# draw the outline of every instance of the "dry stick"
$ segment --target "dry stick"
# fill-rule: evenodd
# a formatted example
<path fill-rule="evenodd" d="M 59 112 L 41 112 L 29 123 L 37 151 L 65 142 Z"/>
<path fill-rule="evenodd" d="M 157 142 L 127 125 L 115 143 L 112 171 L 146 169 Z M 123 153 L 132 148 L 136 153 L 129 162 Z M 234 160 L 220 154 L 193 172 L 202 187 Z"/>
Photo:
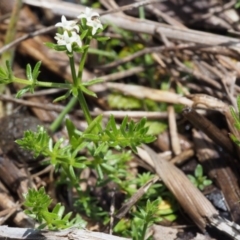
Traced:
<path fill-rule="evenodd" d="M 226 4 L 215 7 L 211 7 L 211 11 L 208 12 L 208 13 L 200 15 L 197 19 L 192 19 L 194 20 L 190 21 L 190 24 L 192 24 L 197 21 L 202 21 L 208 18 L 209 18 L 215 14 L 221 13 L 228 9 L 232 8 L 236 4 L 236 0 L 232 0 L 232 1 L 226 3 Z"/>
<path fill-rule="evenodd" d="M 0 226 L 0 235 L 2 239 L 14 240 L 19 239 L 19 240 L 24 239 L 31 239 L 40 240 L 44 239 L 59 240 L 70 240 L 68 239 L 75 240 L 131 240 L 129 239 L 115 236 L 107 234 L 100 232 L 94 232 L 86 230 L 82 230 L 74 228 L 66 229 L 67 230 L 55 231 L 40 230 L 25 228 L 13 228 L 6 226 Z"/>
<path fill-rule="evenodd" d="M 185 161 L 189 159 L 194 156 L 195 153 L 193 149 L 190 149 L 186 150 L 182 152 L 175 157 L 170 160 L 171 163 L 177 165 L 179 165 L 185 163 Z"/>
<path fill-rule="evenodd" d="M 214 80 L 212 79 L 207 76 L 206 76 L 195 70 L 193 70 L 187 67 L 176 58 L 174 58 L 174 60 L 178 67 L 176 68 L 180 71 L 183 71 L 188 73 L 194 76 L 198 79 L 200 79 L 204 81 L 215 88 L 220 89 L 222 89 L 222 85 Z"/>
<path fill-rule="evenodd" d="M 198 64 L 202 64 L 206 69 L 218 77 L 221 81 L 226 94 L 227 94 L 228 99 L 232 104 L 233 105 L 235 106 L 235 99 L 233 100 L 227 87 L 226 80 L 225 82 L 226 76 L 222 76 L 224 75 L 219 71 L 220 70 L 216 68 L 212 66 L 211 66 L 207 63 L 203 61 L 200 62 L 198 62 Z"/>
<path fill-rule="evenodd" d="M 100 17 L 101 16 L 109 14 L 112 14 L 118 12 L 129 10 L 133 9 L 134 8 L 140 8 L 138 7 L 154 3 L 166 1 L 164 0 L 145 0 L 147 1 L 142 1 L 135 3 L 127 5 L 114 9 L 113 9 L 100 13 Z"/>
<path fill-rule="evenodd" d="M 23 41 L 36 36 L 50 32 L 58 28 L 54 26 L 49 26 L 51 27 L 47 27 L 36 31 L 31 33 L 29 33 L 20 37 L 8 44 L 4 46 L 0 49 L 0 55 L 11 48 L 15 46 Z"/>
<path fill-rule="evenodd" d="M 167 114 L 166 112 L 156 112 L 136 111 L 103 111 L 105 112 L 99 111 L 94 111 L 90 112 L 91 116 L 97 116 L 102 113 L 104 117 L 109 117 L 113 115 L 118 119 L 123 119 L 126 115 L 130 117 L 130 118 L 134 118 L 138 119 L 139 118 L 146 117 L 149 119 L 166 119 L 168 115 Z M 38 108 L 43 109 L 50 111 L 52 111 L 61 112 L 64 108 L 64 106 L 49 103 L 47 104 L 38 103 L 20 99 L 17 99 L 11 96 L 5 95 L 0 95 L 0 100 L 4 101 L 8 101 L 20 104 L 21 105 Z M 76 112 L 75 110 L 76 115 L 81 116 L 83 116 L 83 112 L 81 110 L 77 110 Z"/>
<path fill-rule="evenodd" d="M 110 211 L 109 216 L 110 214 L 109 230 L 109 234 L 112 235 L 113 233 L 114 224 L 114 220 L 115 204 L 115 195 L 116 189 L 112 189 L 111 196 L 111 200 Z"/>
<path fill-rule="evenodd" d="M 165 91 L 161 90 L 158 90 L 146 87 L 138 86 L 129 84 L 113 83 L 106 83 L 106 87 L 110 89 L 118 91 L 123 93 L 127 95 L 133 96 L 140 99 L 144 99 L 146 98 L 159 102 L 163 102 L 175 104 L 182 104 L 188 106 L 192 106 L 193 102 L 189 99 L 185 97 L 183 97 L 175 93 Z"/>
<path fill-rule="evenodd" d="M 168 117 L 169 129 L 170 137 L 172 148 L 174 155 L 177 155 L 181 153 L 181 149 L 180 142 L 178 136 L 177 125 L 176 121 L 175 112 L 173 105 L 169 105 L 167 108 L 168 113 Z"/>
<path fill-rule="evenodd" d="M 227 89 L 227 83 L 229 86 L 228 95 L 231 103 L 236 109 L 237 107 L 236 102 L 236 98 L 234 96 L 234 87 L 236 82 L 237 76 L 237 74 L 235 70 L 231 72 L 228 71 L 225 66 L 221 65 L 218 61 L 216 64 L 216 65 L 223 73 L 225 76 L 225 78 L 222 78 L 222 80 L 225 88 L 225 84 Z"/>
<path fill-rule="evenodd" d="M 225 115 L 227 121 L 228 127 L 231 133 L 238 139 L 240 139 L 240 132 L 235 126 L 235 121 L 231 113 L 229 106 L 227 105 L 223 102 L 217 99 L 207 95 L 201 94 L 194 94 L 189 96 L 193 101 L 193 105 L 195 105 L 195 106 L 200 104 L 204 106 L 209 109 L 220 111 L 221 113 Z M 240 148 L 234 145 L 234 156 L 236 156 L 237 155 L 239 159 L 240 157 Z"/>
<path fill-rule="evenodd" d="M 0 225 L 3 225 L 5 221 L 6 222 L 13 214 L 15 214 L 17 210 L 18 209 L 20 208 L 20 204 L 17 203 L 16 207 L 9 208 L 1 211 L 0 214 L 1 215 L 0 220 Z"/>
<path fill-rule="evenodd" d="M 25 35 L 17 39 L 6 45 L 0 49 L 0 55 L 14 46 L 25 40 L 33 37 L 36 36 L 50 32 L 58 28 L 55 26 L 50 26 Z M 130 10 L 134 8 L 138 8 L 138 7 L 142 6 L 156 2 L 161 2 L 165 0 L 146 0 L 148 1 L 144 1 L 127 5 L 114 9 L 100 13 L 100 15 L 105 15 L 114 13 L 126 10 Z M 47 4 L 49 7 L 48 3 Z"/>
<path fill-rule="evenodd" d="M 26 0 L 23 2 L 36 6 L 50 9 L 57 14 L 62 15 L 62 14 L 67 15 L 70 17 L 76 16 L 83 10 L 84 6 L 68 3 L 63 3 L 59 6 L 46 0 L 46 1 L 43 0 L 38 2 L 34 0 Z M 194 49 L 210 47 L 216 47 L 216 45 L 223 43 L 232 42 L 236 42 L 236 38 L 227 38 L 219 39 L 223 37 L 221 36 L 211 34 L 207 34 L 209 41 L 205 36 L 201 36 L 194 39 L 194 42 L 199 43 L 203 45 L 192 48 Z M 170 38 L 182 40 L 186 41 L 191 41 L 192 36 L 195 32 L 191 30 L 186 30 L 186 33 L 182 32 L 181 33 L 181 29 L 177 29 L 173 30 L 170 26 L 164 25 L 159 26 L 159 23 L 152 22 L 152 26 L 157 25 L 159 29 L 163 28 L 159 31 L 164 33 L 165 35 Z M 139 26 L 137 25 L 143 24 L 139 20 L 134 18 L 126 19 L 122 17 L 117 17 L 127 22 L 126 25 L 121 23 L 121 21 L 117 21 L 115 17 L 109 16 L 110 19 L 109 22 L 113 22 L 117 26 L 124 28 L 134 27 L 130 29 L 128 29 L 133 31 L 141 29 L 144 33 L 155 34 L 155 28 L 151 28 L 152 32 L 149 33 L 149 29 L 145 24 L 145 28 Z M 1 49 L 0 50 L 0 54 L 10 48 L 14 46 L 20 42 L 33 36 L 36 36 L 53 30 L 57 27 L 52 26 L 47 28 L 25 35 L 19 39 L 18 39 Z M 215 51 L 216 53 L 234 57 L 239 59 L 239 54 L 232 52 L 228 52 L 231 50 L 225 50 L 219 51 L 219 49 L 206 49 L 203 51 Z M 200 32 L 196 31 L 196 35 L 206 34 L 201 32 Z M 202 42 L 198 40 L 206 39 L 206 41 Z M 175 30 L 176 34 L 172 34 Z M 188 34 L 189 36 L 184 37 Z M 183 37 L 183 39 L 180 38 Z M 211 40 L 214 39 L 214 41 Z"/>
<path fill-rule="evenodd" d="M 116 214 L 115 217 L 114 226 L 116 225 L 118 221 L 124 217 L 129 211 L 134 204 L 146 193 L 151 186 L 159 180 L 159 176 L 156 176 L 151 179 L 145 184 L 140 188 L 137 191 L 127 202 L 123 204 L 123 205 Z"/>
<path fill-rule="evenodd" d="M 160 8 L 150 5 L 148 5 L 147 4 L 146 9 L 154 14 L 159 18 L 162 20 L 162 19 L 167 23 L 173 26 L 178 26 L 178 27 L 183 29 L 187 29 L 187 27 L 186 27 L 181 23 L 175 19 L 171 17 L 167 14 L 162 12 L 160 9 Z"/>
<path fill-rule="evenodd" d="M 225 57 L 221 56 L 217 56 L 218 59 L 221 64 L 226 66 L 232 69 L 236 72 L 239 77 L 240 75 L 240 71 L 239 67 L 235 64 L 232 63 L 232 61 Z M 233 96 L 234 92 L 234 88 L 236 91 L 236 92 L 240 92 L 240 87 L 236 85 L 235 84 L 236 79 L 235 81 L 230 82 L 230 91 Z"/>
<path fill-rule="evenodd" d="M 101 17 L 101 19 L 105 24 L 111 23 L 114 25 L 130 31 L 144 33 L 154 35 L 158 32 L 163 33 L 167 38 L 172 39 L 183 41 L 198 43 L 208 47 L 217 45 L 234 46 L 240 45 L 240 41 L 238 39 L 230 37 L 225 37 L 220 35 L 207 33 L 188 29 L 180 29 L 177 27 L 159 23 L 147 20 L 142 20 L 131 17 L 116 16 L 108 14 Z M 77 17 L 81 11 L 84 11 L 85 7 L 83 6 L 65 2 L 60 4 L 52 2 L 45 0 L 38 1 L 34 0 L 24 0 L 25 3 L 35 6 L 49 9 L 53 12 L 58 15 L 64 15 L 67 17 Z"/>
<path fill-rule="evenodd" d="M 220 129 L 218 128 L 208 120 L 204 117 L 198 113 L 194 110 L 190 108 L 186 108 L 182 113 L 185 118 L 192 123 L 195 127 L 200 129 L 210 138 L 216 143 L 220 146 L 226 150 L 231 154 L 236 155 L 236 154 L 233 143 L 232 142 L 230 138 L 222 133 Z"/>
<path fill-rule="evenodd" d="M 66 91 L 65 89 L 55 88 L 52 88 L 48 89 L 40 90 L 33 92 L 35 93 L 24 93 L 24 97 L 30 97 L 43 96 L 50 95 L 62 92 L 62 91 Z"/>

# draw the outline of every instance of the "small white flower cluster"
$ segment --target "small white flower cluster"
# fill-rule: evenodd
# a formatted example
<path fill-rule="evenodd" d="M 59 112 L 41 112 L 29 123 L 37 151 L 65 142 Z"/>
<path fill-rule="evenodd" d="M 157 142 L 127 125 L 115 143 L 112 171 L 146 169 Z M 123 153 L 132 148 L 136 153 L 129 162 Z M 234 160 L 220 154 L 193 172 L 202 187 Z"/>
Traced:
<path fill-rule="evenodd" d="M 62 15 L 61 22 L 57 23 L 55 26 L 60 27 L 62 27 L 64 31 L 63 34 L 56 33 L 55 39 L 57 40 L 57 44 L 61 46 L 65 45 L 68 51 L 72 53 L 72 47 L 73 43 L 75 43 L 80 47 L 82 47 L 82 42 L 79 35 L 79 26 L 78 26 L 76 21 L 70 20 L 72 21 L 67 21 L 66 17 Z M 99 14 L 95 12 L 92 12 L 92 9 L 88 8 L 86 8 L 84 13 L 82 13 L 77 17 L 80 19 L 85 18 L 86 20 L 86 24 L 87 26 L 92 27 L 92 35 L 95 35 L 98 29 L 102 29 L 103 27 L 99 19 Z"/>

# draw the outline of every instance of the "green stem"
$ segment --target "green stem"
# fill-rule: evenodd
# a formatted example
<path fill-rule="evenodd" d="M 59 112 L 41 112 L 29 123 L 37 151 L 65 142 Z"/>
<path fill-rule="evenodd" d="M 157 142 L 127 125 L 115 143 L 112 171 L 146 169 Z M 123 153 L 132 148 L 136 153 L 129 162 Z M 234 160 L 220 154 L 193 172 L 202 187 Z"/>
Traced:
<path fill-rule="evenodd" d="M 51 125 L 50 128 L 51 132 L 55 132 L 61 124 L 63 120 L 67 113 L 68 113 L 72 110 L 78 99 L 74 97 L 72 97 L 72 98 L 68 103 L 63 110 L 58 116 L 55 120 Z"/>
<path fill-rule="evenodd" d="M 78 85 L 77 77 L 76 73 L 74 60 L 73 56 L 69 56 L 70 65 L 72 76 L 74 88 L 75 86 L 77 89 Z"/>
<path fill-rule="evenodd" d="M 42 87 L 52 87 L 69 89 L 71 86 L 71 84 L 67 83 L 54 83 L 50 82 L 36 81 L 34 84 L 34 85 Z M 12 82 L 18 83 L 26 85 L 32 85 L 32 82 L 28 80 L 15 77 L 12 80 Z"/>
<path fill-rule="evenodd" d="M 90 124 L 92 120 L 89 109 L 87 104 L 83 93 L 80 87 L 81 86 L 82 74 L 86 58 L 88 48 L 87 50 L 86 48 L 83 54 L 80 62 L 79 69 L 78 77 L 77 77 L 74 64 L 74 60 L 73 57 L 69 57 L 71 70 L 72 74 L 73 81 L 74 87 L 76 87 L 78 91 L 77 97 L 79 101 L 81 108 L 82 109 L 86 120 L 88 124 Z"/>
<path fill-rule="evenodd" d="M 10 22 L 8 26 L 8 29 L 5 38 L 4 45 L 6 45 L 11 42 L 15 39 L 17 24 L 19 18 L 20 12 L 23 2 L 22 0 L 16 0 L 11 15 Z M 2 59 L 2 63 L 3 63 L 8 60 L 11 64 L 12 65 L 13 58 L 15 49 L 11 49 L 3 53 Z M 8 4 L 7 1 L 6 4 Z M 9 4 L 11 4 L 10 2 Z"/>
<path fill-rule="evenodd" d="M 81 84 L 82 80 L 82 75 L 84 67 L 85 64 L 88 51 L 88 47 L 89 48 L 88 46 L 84 51 L 84 54 L 83 52 L 82 56 L 79 66 L 78 77 L 79 85 Z M 91 40 L 90 38 L 87 38 L 85 44 L 85 46 L 89 45 Z"/>
<path fill-rule="evenodd" d="M 141 240 L 145 240 L 145 237 L 148 226 L 148 224 L 149 223 L 145 222 L 143 227 L 142 232 L 140 239 Z"/>
<path fill-rule="evenodd" d="M 86 120 L 88 124 L 89 125 L 92 121 L 92 120 L 89 109 L 88 110 L 88 106 L 86 102 L 85 98 L 81 89 L 78 89 L 78 98 L 81 108 L 82 109 Z"/>

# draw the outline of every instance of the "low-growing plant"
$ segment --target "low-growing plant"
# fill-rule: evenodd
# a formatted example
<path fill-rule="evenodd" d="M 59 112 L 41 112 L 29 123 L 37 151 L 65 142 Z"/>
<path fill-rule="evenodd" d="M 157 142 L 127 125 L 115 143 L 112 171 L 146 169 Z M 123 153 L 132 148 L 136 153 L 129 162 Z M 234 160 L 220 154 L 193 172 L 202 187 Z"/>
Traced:
<path fill-rule="evenodd" d="M 201 190 L 202 190 L 207 186 L 211 185 L 212 183 L 212 181 L 208 179 L 207 180 L 207 176 L 204 176 L 203 171 L 202 165 L 198 164 L 195 169 L 194 174 L 195 175 L 190 175 L 189 173 L 188 177 L 193 184 L 198 188 Z"/>
<path fill-rule="evenodd" d="M 155 137 L 148 133 L 148 129 L 145 117 L 138 122 L 131 121 L 126 116 L 120 124 L 116 123 L 114 116 L 111 116 L 108 121 L 104 125 L 102 114 L 92 119 L 84 94 L 93 97 L 98 97 L 88 87 L 94 84 L 101 82 L 101 79 L 93 79 L 87 82 L 82 81 L 83 71 L 91 40 L 104 41 L 108 39 L 99 35 L 104 29 L 100 21 L 99 14 L 86 7 L 85 12 L 80 14 L 77 20 L 67 20 L 63 15 L 60 23 L 55 24 L 59 28 L 55 38 L 58 44 L 50 43 L 46 43 L 46 46 L 57 51 L 62 51 L 66 53 L 68 57 L 72 76 L 72 83 L 59 83 L 48 81 L 39 81 L 41 62 L 39 62 L 32 68 L 29 63 L 26 68 L 26 73 L 27 79 L 22 79 L 15 76 L 8 61 L 5 68 L 0 66 L 0 84 L 20 83 L 26 85 L 16 95 L 18 98 L 23 96 L 27 91 L 33 93 L 37 87 L 53 87 L 66 89 L 66 93 L 53 101 L 57 102 L 66 99 L 70 99 L 64 110 L 50 127 L 50 130 L 55 131 L 66 115 L 78 101 L 83 112 L 86 121 L 88 125 L 84 131 L 79 131 L 68 118 L 65 123 L 68 134 L 68 143 L 65 145 L 66 139 L 62 138 L 55 143 L 47 130 L 42 126 L 38 126 L 37 132 L 26 131 L 23 138 L 16 141 L 21 147 L 30 151 L 37 157 L 40 155 L 46 157 L 59 173 L 61 175 L 60 182 L 65 183 L 77 192 L 73 202 L 77 211 L 97 221 L 105 217 L 107 223 L 108 212 L 104 210 L 97 204 L 97 200 L 90 193 L 92 189 L 88 188 L 83 190 L 80 183 L 87 180 L 78 178 L 82 171 L 87 168 L 94 170 L 97 177 L 96 182 L 96 186 L 106 186 L 108 182 L 113 181 L 123 191 L 131 195 L 135 192 L 129 187 L 130 179 L 133 179 L 127 168 L 127 163 L 131 158 L 131 152 L 137 153 L 137 147 L 143 143 L 147 144 L 153 141 Z M 49 207 L 52 200 L 45 192 L 42 187 L 38 190 L 30 189 L 25 198 L 26 213 L 35 219 L 40 223 L 40 228 L 59 229 L 64 229 L 70 227 L 83 227 L 85 223 L 79 215 L 72 216 L 71 212 L 64 215 L 65 208 L 59 203 L 50 212 Z M 154 189 L 161 187 L 158 183 L 151 188 L 148 194 L 150 201 L 143 197 L 144 202 L 140 202 L 133 213 L 133 217 L 130 224 L 130 235 L 135 239 L 144 239 L 148 227 L 154 222 L 162 219 L 159 207 L 160 198 L 155 195 Z M 80 53 L 81 55 L 78 68 L 75 67 L 75 53 Z M 144 179 L 144 176 L 139 176 L 136 183 L 140 186 Z M 145 180 L 149 177 L 145 175 Z M 169 212 L 170 215 L 174 210 Z"/>

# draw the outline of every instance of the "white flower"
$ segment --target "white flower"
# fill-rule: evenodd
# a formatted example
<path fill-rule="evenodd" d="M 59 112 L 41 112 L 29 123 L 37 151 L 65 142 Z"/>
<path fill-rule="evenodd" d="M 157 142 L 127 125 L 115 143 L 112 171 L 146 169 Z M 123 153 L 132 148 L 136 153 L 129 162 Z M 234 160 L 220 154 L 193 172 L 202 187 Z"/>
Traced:
<path fill-rule="evenodd" d="M 103 27 L 100 21 L 99 17 L 100 17 L 98 13 L 96 12 L 92 12 L 92 9 L 91 9 L 87 7 L 86 6 L 85 13 L 82 13 L 77 17 L 81 19 L 81 18 L 85 18 L 87 22 L 86 25 L 92 27 L 92 35 L 94 35 L 100 27 L 102 29 Z"/>
<path fill-rule="evenodd" d="M 65 30 L 70 31 L 71 31 L 75 29 L 78 33 L 79 32 L 79 28 L 77 24 L 76 25 L 76 21 L 67 21 L 65 16 L 63 15 L 62 14 L 61 20 L 62 21 L 58 23 L 54 26 L 61 27 Z"/>
<path fill-rule="evenodd" d="M 74 42 L 80 47 L 82 47 L 82 43 L 80 38 L 78 34 L 75 32 L 71 32 L 72 35 L 70 37 L 69 34 L 67 31 L 64 31 L 63 35 L 58 33 L 56 33 L 55 39 L 57 40 L 57 44 L 61 46 L 66 46 L 67 50 L 70 52 L 72 52 L 72 45 Z"/>
<path fill-rule="evenodd" d="M 82 47 L 82 42 L 79 35 L 75 32 L 72 32 L 72 34 L 71 39 L 73 44 L 74 42 L 80 47 Z"/>

